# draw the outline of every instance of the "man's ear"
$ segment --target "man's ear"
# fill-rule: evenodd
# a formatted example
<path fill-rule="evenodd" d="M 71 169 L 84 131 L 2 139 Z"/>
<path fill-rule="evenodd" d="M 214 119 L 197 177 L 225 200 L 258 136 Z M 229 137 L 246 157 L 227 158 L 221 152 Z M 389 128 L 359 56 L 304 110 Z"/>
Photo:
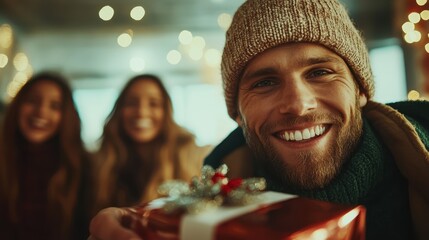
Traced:
<path fill-rule="evenodd" d="M 359 95 L 359 103 L 360 107 L 364 107 L 367 103 L 368 100 L 366 95 L 364 93 L 360 92 Z"/>
<path fill-rule="evenodd" d="M 235 119 L 235 120 L 240 127 L 242 127 L 242 123 L 243 121 L 241 116 L 242 115 L 238 113 Z"/>

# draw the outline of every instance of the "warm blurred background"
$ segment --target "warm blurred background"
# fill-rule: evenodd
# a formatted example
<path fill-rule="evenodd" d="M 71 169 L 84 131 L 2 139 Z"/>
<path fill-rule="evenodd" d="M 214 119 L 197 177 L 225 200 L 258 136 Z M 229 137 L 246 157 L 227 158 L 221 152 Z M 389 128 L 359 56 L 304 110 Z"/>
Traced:
<path fill-rule="evenodd" d="M 100 136 L 105 117 L 109 112 L 124 81 L 138 73 L 155 73 L 163 79 L 172 97 L 177 122 L 195 133 L 199 144 L 216 144 L 230 132 L 236 125 L 227 115 L 222 93 L 219 65 L 225 34 L 233 13 L 244 0 L 17 0 L 0 0 L 0 105 L 6 105 L 32 73 L 44 70 L 58 71 L 70 79 L 83 124 L 82 135 L 89 148 L 97 148 L 96 139 Z M 376 100 L 383 102 L 424 98 L 429 92 L 429 3 L 425 0 L 342 0 L 368 43 L 376 84 Z"/>

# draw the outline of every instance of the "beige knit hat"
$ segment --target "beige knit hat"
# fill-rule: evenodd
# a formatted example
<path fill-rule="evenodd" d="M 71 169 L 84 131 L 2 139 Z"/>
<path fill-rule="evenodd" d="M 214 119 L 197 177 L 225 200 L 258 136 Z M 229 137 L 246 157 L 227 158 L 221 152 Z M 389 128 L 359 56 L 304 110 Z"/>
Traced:
<path fill-rule="evenodd" d="M 368 51 L 360 34 L 351 21 L 344 7 L 336 0 L 248 0 L 236 11 L 231 25 L 226 34 L 226 41 L 222 58 L 221 66 L 225 98 L 229 116 L 235 120 L 237 113 L 237 93 L 239 80 L 248 61 L 260 53 L 270 48 L 290 42 L 311 42 L 320 44 L 335 52 L 344 59 L 354 74 L 361 89 L 366 95 L 368 99 L 372 98 L 374 91 L 374 84 L 369 61 Z"/>

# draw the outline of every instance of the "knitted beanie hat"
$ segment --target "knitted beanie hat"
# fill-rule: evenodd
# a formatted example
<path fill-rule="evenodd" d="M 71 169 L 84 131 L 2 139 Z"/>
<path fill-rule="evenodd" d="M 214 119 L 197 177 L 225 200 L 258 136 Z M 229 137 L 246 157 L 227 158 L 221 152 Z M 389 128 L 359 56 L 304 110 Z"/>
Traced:
<path fill-rule="evenodd" d="M 236 12 L 230 27 L 226 34 L 226 41 L 222 57 L 221 68 L 225 98 L 229 116 L 235 120 L 237 113 L 237 94 L 239 82 L 244 69 L 249 61 L 258 54 L 268 49 L 290 42 L 305 42 L 316 43 L 326 47 L 342 57 L 352 71 L 359 86 L 368 99 L 372 98 L 374 91 L 374 84 L 369 61 L 368 51 L 360 34 L 349 17 L 345 8 L 336 0 L 247 0 Z"/>

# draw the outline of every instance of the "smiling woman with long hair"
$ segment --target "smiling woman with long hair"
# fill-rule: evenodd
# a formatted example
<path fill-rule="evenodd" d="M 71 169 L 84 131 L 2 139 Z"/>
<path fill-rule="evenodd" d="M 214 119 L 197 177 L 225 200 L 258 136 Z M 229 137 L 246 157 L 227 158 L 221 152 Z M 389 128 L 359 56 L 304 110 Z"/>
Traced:
<path fill-rule="evenodd" d="M 82 239 L 87 233 L 88 216 L 86 216 L 88 204 L 86 200 L 85 189 L 88 185 L 88 155 L 84 148 L 80 135 L 81 126 L 80 119 L 72 98 L 72 92 L 65 78 L 55 73 L 46 72 L 33 76 L 21 89 L 9 105 L 4 118 L 0 148 L 0 226 L 2 238 L 9 239 Z"/>
<path fill-rule="evenodd" d="M 198 175 L 201 169 L 204 157 L 212 148 L 208 146 L 202 147 L 195 145 L 194 136 L 176 123 L 173 119 L 172 102 L 165 87 L 157 76 L 148 74 L 136 76 L 129 80 L 121 92 L 105 124 L 100 147 L 97 156 L 98 167 L 93 168 L 99 170 L 95 175 L 97 179 L 97 194 L 95 211 L 108 206 L 126 206 L 158 198 L 157 187 L 164 181 L 174 179 L 190 180 L 192 176 Z"/>

